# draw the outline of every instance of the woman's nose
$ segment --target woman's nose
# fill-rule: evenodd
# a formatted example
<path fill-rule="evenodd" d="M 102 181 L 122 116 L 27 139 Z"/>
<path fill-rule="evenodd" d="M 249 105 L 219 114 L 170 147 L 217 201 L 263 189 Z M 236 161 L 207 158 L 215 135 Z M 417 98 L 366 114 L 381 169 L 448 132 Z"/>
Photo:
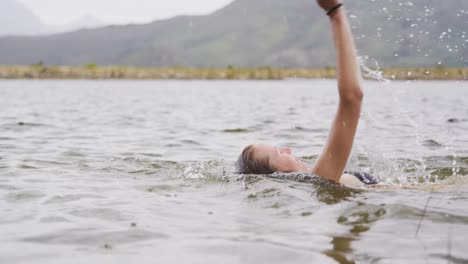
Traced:
<path fill-rule="evenodd" d="M 281 148 L 281 150 L 280 148 L 281 152 L 286 153 L 292 155 L 292 150 L 293 149 L 289 148 L 285 147 L 287 148 Z"/>

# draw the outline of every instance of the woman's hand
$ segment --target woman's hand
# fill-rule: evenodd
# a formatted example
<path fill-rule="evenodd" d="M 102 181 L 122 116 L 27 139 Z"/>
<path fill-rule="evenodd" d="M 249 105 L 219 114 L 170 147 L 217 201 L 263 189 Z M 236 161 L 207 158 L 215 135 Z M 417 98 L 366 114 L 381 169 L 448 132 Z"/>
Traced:
<path fill-rule="evenodd" d="M 334 7 L 341 3 L 339 0 L 317 0 L 318 5 L 327 12 Z"/>

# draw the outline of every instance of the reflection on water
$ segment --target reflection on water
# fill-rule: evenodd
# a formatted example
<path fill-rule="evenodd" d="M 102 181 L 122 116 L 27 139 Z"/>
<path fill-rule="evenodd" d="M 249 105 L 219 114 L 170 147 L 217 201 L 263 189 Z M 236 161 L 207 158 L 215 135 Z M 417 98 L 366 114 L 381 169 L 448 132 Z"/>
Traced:
<path fill-rule="evenodd" d="M 334 259 L 339 263 L 345 264 L 348 263 L 357 263 L 352 258 L 352 254 L 354 251 L 352 246 L 353 242 L 359 240 L 361 235 L 362 235 L 370 230 L 372 224 L 380 219 L 383 219 L 386 214 L 385 206 L 366 205 L 366 204 L 359 202 L 354 208 L 350 208 L 349 210 L 339 217 L 337 222 L 342 225 L 351 227 L 348 233 L 333 237 L 332 241 L 333 249 L 323 252 L 328 256 Z M 376 262 L 376 259 L 372 260 Z"/>
<path fill-rule="evenodd" d="M 307 163 L 313 163 L 323 145 L 336 104 L 336 90 L 334 81 L 220 82 L 2 81 L 0 85 L 0 226 L 1 241 L 0 263 L 67 263 L 72 255 L 77 262 L 213 263 L 467 263 L 465 236 L 468 232 L 468 168 L 467 107 L 463 100 L 468 94 L 465 82 L 428 82 L 414 83 L 394 82 L 390 84 L 366 83 L 366 100 L 355 148 L 347 169 L 371 172 L 382 180 L 382 185 L 361 189 L 345 188 L 313 176 L 301 174 L 276 174 L 265 177 L 235 174 L 233 164 L 242 148 L 249 143 L 263 142 L 292 147 Z"/>

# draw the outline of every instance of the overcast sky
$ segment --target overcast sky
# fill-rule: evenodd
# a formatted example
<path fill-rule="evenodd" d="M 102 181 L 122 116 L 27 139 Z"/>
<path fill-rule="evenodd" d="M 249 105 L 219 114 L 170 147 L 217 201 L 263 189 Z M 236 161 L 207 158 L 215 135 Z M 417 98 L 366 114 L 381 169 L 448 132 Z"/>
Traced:
<path fill-rule="evenodd" d="M 126 23 L 135 22 L 139 23 L 144 22 L 149 22 L 156 19 L 162 19 L 182 14 L 204 14 L 209 13 L 226 5 L 233 0 L 19 0 L 36 14 L 45 24 L 65 24 L 71 21 L 86 15 L 94 16 L 107 23 Z"/>

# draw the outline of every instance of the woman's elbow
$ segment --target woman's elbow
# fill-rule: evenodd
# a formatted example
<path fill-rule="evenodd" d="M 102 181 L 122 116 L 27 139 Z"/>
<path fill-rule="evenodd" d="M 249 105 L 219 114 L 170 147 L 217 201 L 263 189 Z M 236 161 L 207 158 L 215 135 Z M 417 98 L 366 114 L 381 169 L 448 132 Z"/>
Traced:
<path fill-rule="evenodd" d="M 364 94 L 360 86 L 357 86 L 357 87 L 353 89 L 348 89 L 352 91 L 349 91 L 341 93 L 340 94 L 340 101 L 347 104 L 354 104 L 359 105 L 362 103 L 364 96 Z"/>

